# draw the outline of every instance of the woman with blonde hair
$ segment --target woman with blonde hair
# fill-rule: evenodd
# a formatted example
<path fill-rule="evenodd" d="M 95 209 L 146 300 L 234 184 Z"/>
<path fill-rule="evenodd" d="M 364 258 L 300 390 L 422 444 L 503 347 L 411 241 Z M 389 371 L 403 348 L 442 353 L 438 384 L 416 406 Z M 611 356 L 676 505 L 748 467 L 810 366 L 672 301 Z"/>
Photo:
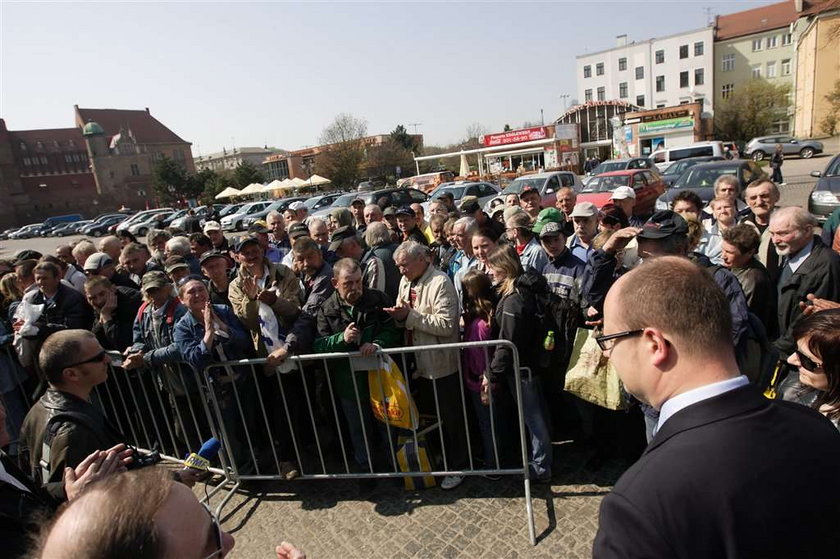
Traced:
<path fill-rule="evenodd" d="M 10 272 L 0 277 L 0 308 L 3 314 L 2 320 L 10 322 L 16 308 L 23 296 L 23 292 L 20 288 L 17 276 L 14 272 Z"/>

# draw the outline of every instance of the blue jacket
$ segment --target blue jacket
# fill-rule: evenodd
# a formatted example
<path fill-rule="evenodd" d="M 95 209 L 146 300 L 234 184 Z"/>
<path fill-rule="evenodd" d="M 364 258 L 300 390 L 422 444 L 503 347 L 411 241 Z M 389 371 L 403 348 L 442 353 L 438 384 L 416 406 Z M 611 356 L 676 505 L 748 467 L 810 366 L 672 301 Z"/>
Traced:
<path fill-rule="evenodd" d="M 181 360 L 181 354 L 174 340 L 173 334 L 175 325 L 187 311 L 177 298 L 172 297 L 164 306 L 164 320 L 159 323 L 157 331 L 154 331 L 154 324 L 152 319 L 153 309 L 152 305 L 147 305 L 135 320 L 133 328 L 133 342 L 130 352 L 144 351 L 144 361 L 146 365 L 155 365 L 174 362 Z M 171 311 L 169 305 L 175 305 Z"/>
<path fill-rule="evenodd" d="M 572 254 L 571 250 L 566 249 L 557 259 L 546 262 L 541 271 L 547 282 L 552 292 L 561 298 L 580 303 L 582 299 L 582 283 L 586 264 L 578 258 Z"/>
<path fill-rule="evenodd" d="M 201 370 L 220 359 L 204 343 L 203 339 L 205 331 L 203 321 L 196 320 L 192 313 L 186 312 L 175 326 L 174 338 L 183 360 L 198 370 Z M 228 326 L 230 337 L 225 339 L 217 335 L 213 346 L 221 344 L 228 360 L 237 360 L 251 357 L 253 353 L 253 344 L 250 333 L 245 328 L 236 316 L 231 308 L 221 305 L 213 305 L 213 309 L 217 316 Z"/>

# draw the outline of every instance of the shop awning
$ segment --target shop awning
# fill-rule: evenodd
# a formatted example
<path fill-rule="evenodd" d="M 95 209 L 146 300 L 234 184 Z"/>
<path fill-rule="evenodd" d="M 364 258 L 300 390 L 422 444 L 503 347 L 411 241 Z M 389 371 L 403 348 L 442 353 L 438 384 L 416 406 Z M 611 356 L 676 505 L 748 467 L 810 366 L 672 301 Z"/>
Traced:
<path fill-rule="evenodd" d="M 547 139 L 536 140 L 514 144 L 499 146 L 487 147 L 475 149 L 424 156 L 415 156 L 413 160 L 418 161 L 430 160 L 451 157 L 460 157 L 461 155 L 482 154 L 498 152 L 513 149 L 519 149 L 528 147 L 541 146 L 547 145 L 555 142 L 556 138 L 545 138 Z"/>
<path fill-rule="evenodd" d="M 503 157 L 536 153 L 542 153 L 544 150 L 544 148 L 540 146 L 532 148 L 520 149 L 511 151 L 499 152 L 495 152 L 483 154 L 485 158 L 498 157 Z"/>

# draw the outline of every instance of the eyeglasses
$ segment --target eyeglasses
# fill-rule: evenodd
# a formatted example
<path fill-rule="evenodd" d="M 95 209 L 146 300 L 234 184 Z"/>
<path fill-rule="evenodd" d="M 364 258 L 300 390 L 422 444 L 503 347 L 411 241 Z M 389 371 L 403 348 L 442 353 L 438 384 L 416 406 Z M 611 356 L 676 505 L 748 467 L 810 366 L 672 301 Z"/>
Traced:
<path fill-rule="evenodd" d="M 601 350 L 605 352 L 611 350 L 614 346 L 617 340 L 627 337 L 638 335 L 642 333 L 645 329 L 636 329 L 603 336 L 599 336 L 595 338 Z"/>
<path fill-rule="evenodd" d="M 222 542 L 222 529 L 218 520 L 215 515 L 205 503 L 201 503 L 202 507 L 206 510 L 211 520 L 211 524 L 214 529 L 214 537 L 216 545 L 216 551 L 215 551 L 203 559 L 210 559 L 221 556 L 223 554 L 224 550 Z"/>
<path fill-rule="evenodd" d="M 76 367 L 87 364 L 92 363 L 103 362 L 107 356 L 107 352 L 105 350 L 101 351 L 101 352 L 86 360 L 69 365 L 67 365 L 63 368 L 69 368 Z"/>
<path fill-rule="evenodd" d="M 801 367 L 809 371 L 815 372 L 822 368 L 824 364 L 815 362 L 807 356 L 801 351 L 797 349 L 795 352 L 799 361 Z"/>

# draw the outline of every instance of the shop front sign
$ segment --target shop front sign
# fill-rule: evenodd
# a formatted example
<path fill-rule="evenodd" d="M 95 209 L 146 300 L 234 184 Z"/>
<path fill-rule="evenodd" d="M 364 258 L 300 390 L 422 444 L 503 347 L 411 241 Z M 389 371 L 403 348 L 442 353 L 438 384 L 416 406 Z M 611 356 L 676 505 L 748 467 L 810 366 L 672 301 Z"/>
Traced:
<path fill-rule="evenodd" d="M 694 119 L 689 116 L 681 117 L 642 123 L 638 125 L 640 134 L 660 133 L 677 129 L 688 128 L 694 128 Z"/>
<path fill-rule="evenodd" d="M 487 147 L 491 147 L 518 143 L 544 139 L 548 136 L 545 127 L 534 127 L 519 130 L 515 130 L 496 134 L 483 135 L 480 139 L 481 143 Z"/>

